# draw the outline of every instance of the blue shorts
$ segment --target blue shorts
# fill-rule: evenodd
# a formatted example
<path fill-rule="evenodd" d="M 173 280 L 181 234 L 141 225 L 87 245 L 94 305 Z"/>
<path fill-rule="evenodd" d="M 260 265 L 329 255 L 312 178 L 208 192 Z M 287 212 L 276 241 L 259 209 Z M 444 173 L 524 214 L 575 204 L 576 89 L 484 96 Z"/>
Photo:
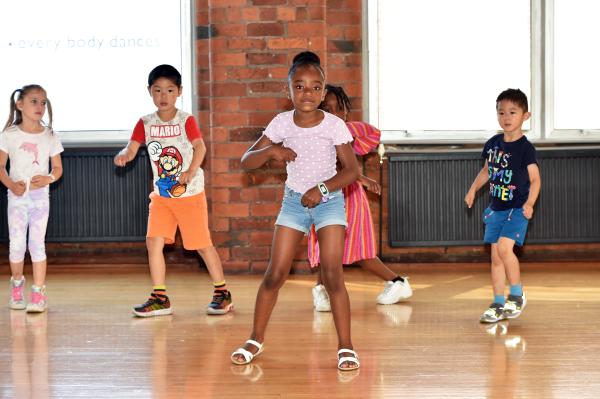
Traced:
<path fill-rule="evenodd" d="M 514 240 L 517 246 L 523 246 L 528 225 L 528 220 L 523 214 L 523 208 L 514 208 L 502 211 L 495 211 L 488 207 L 484 211 L 482 216 L 485 228 L 484 242 L 492 244 L 497 243 L 500 237 L 505 237 Z"/>
<path fill-rule="evenodd" d="M 276 221 L 276 225 L 284 226 L 298 230 L 307 234 L 314 223 L 316 230 L 329 225 L 338 225 L 347 226 L 344 198 L 342 191 L 340 190 L 330 193 L 327 202 L 322 202 L 313 208 L 304 207 L 301 203 L 302 194 L 294 191 L 286 186 L 281 209 Z"/>

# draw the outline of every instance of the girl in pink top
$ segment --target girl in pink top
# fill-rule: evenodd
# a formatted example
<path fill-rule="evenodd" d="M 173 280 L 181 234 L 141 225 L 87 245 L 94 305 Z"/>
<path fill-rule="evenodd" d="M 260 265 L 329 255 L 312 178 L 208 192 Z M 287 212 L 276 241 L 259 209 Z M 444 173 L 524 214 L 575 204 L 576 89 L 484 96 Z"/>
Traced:
<path fill-rule="evenodd" d="M 361 174 L 356 181 L 343 188 L 348 225 L 344 247 L 343 265 L 357 263 L 365 270 L 385 281 L 384 291 L 377 297 L 377 304 L 388 305 L 393 304 L 412 296 L 412 290 L 407 277 L 402 277 L 391 270 L 377 257 L 376 246 L 376 240 L 371 213 L 367 196 L 364 188 L 381 196 L 381 186 L 375 181 Z M 379 143 L 379 131 L 374 127 L 364 122 L 347 122 L 349 129 L 355 139 L 353 143 L 353 148 L 357 156 L 366 154 Z M 345 121 L 350 109 L 350 101 L 342 87 L 326 84 L 327 94 L 320 108 L 327 112 L 337 116 Z M 331 311 L 328 293 L 322 282 L 320 273 L 316 284 L 312 291 L 315 310 L 320 311 Z M 316 235 L 312 229 L 308 241 L 308 258 L 312 268 L 318 267 L 320 263 L 319 245 Z"/>
<path fill-rule="evenodd" d="M 325 77 L 318 56 L 310 51 L 296 55 L 288 74 L 288 90 L 295 110 L 278 114 L 269 125 L 262 136 L 242 157 L 241 166 L 246 169 L 257 169 L 270 160 L 286 161 L 288 175 L 282 207 L 276 222 L 270 262 L 258 292 L 255 307 L 254 324 L 250 339 L 230 355 L 233 364 L 248 364 L 261 353 L 267 324 L 276 302 L 279 290 L 288 276 L 297 247 L 314 223 L 321 246 L 321 266 L 325 285 L 330 296 L 338 339 L 338 368 L 343 371 L 352 370 L 359 368 L 358 357 L 352 346 L 350 327 L 350 310 L 349 299 L 343 279 L 342 260 L 346 224 L 342 188 L 355 181 L 358 175 L 358 166 L 350 144 L 353 139 L 342 120 L 317 108 L 325 96 Z M 336 157 L 341 162 L 340 170 L 336 170 Z"/>

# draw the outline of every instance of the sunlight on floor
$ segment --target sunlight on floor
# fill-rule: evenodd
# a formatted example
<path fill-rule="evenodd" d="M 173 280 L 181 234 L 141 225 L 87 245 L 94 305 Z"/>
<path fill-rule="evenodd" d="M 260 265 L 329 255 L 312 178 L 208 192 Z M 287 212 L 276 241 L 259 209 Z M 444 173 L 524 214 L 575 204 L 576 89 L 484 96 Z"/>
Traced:
<path fill-rule="evenodd" d="M 600 287 L 556 287 L 534 286 L 525 286 L 524 288 L 527 298 L 531 300 L 542 301 L 600 301 Z M 454 299 L 489 299 L 492 291 L 491 285 L 488 285 L 453 296 Z"/>

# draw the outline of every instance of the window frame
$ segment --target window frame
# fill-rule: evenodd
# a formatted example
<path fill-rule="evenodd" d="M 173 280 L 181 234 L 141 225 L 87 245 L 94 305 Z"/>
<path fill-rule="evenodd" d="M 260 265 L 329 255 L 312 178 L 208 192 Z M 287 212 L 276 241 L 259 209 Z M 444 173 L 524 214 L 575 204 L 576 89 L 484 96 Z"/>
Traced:
<path fill-rule="evenodd" d="M 552 79 L 545 79 L 553 76 L 554 0 L 530 0 L 531 64 L 530 110 L 532 114 L 530 122 L 530 129 L 526 132 L 531 141 L 541 143 L 600 143 L 600 130 L 555 129 L 553 112 L 554 106 L 553 100 L 554 90 Z M 366 59 L 363 63 L 364 76 L 363 80 L 364 90 L 363 104 L 367 121 L 377 124 L 379 117 L 378 92 L 379 82 L 378 70 L 379 49 L 378 14 L 379 0 L 363 2 L 363 22 L 364 30 L 363 53 Z M 381 143 L 388 144 L 477 144 L 484 142 L 497 131 L 435 130 L 424 131 L 382 130 Z"/>
<path fill-rule="evenodd" d="M 195 9 L 195 1 L 191 0 L 179 0 L 180 6 L 180 15 L 181 29 L 180 33 L 182 54 L 181 58 L 182 72 L 182 85 L 183 89 L 181 97 L 183 110 L 190 110 L 194 116 L 197 111 L 197 95 L 196 72 L 196 65 L 194 61 L 196 58 L 195 44 L 193 33 Z M 90 130 L 56 131 L 64 148 L 100 148 L 121 146 L 127 144 L 130 139 L 136 119 L 136 115 L 132 115 L 132 124 L 131 129 L 119 130 Z"/>

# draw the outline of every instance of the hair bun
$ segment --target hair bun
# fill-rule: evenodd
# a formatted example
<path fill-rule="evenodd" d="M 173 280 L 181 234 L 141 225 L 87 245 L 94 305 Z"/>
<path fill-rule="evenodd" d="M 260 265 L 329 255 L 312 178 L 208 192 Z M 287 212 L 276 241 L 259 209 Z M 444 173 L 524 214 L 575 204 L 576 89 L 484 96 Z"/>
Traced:
<path fill-rule="evenodd" d="M 320 65 L 320 59 L 318 55 L 313 52 L 309 51 L 304 51 L 302 52 L 297 54 L 293 59 L 293 64 L 300 63 L 298 62 L 307 63 L 312 63 Z"/>

